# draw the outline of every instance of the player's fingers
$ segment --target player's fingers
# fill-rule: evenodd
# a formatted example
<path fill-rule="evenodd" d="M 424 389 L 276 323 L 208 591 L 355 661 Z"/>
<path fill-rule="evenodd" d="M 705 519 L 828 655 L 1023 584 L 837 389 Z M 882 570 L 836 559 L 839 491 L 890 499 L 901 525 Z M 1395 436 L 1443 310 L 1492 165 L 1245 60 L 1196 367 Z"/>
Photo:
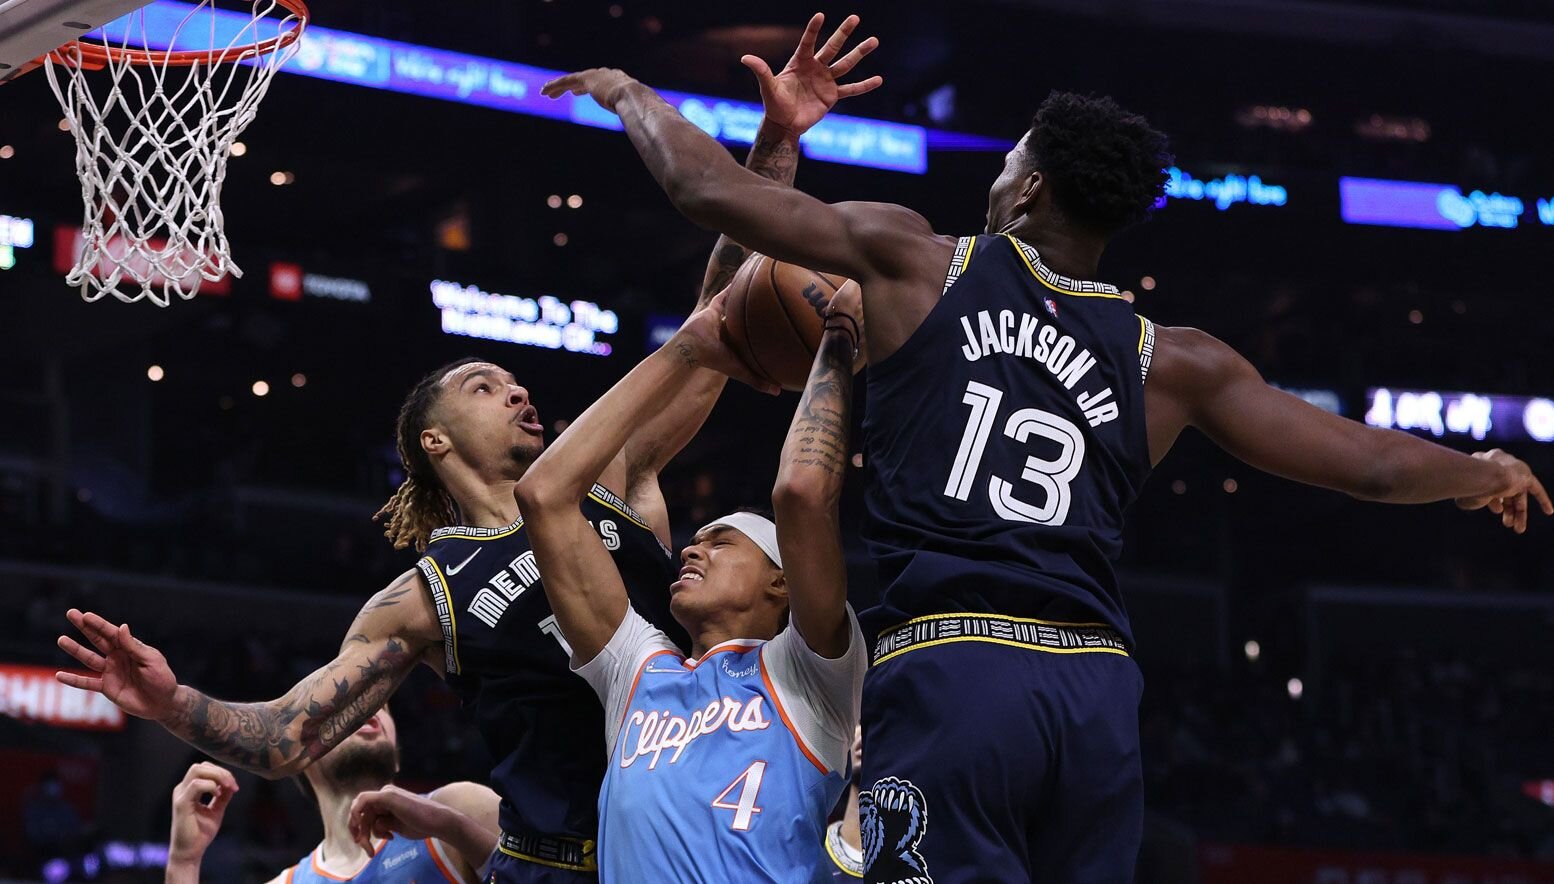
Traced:
<path fill-rule="evenodd" d="M 561 76 L 544 84 L 542 88 L 542 95 L 551 98 L 557 98 L 569 91 L 575 89 L 582 81 L 581 75 L 576 73 Z"/>
<path fill-rule="evenodd" d="M 1534 477 L 1529 480 L 1528 492 L 1540 505 L 1542 512 L 1546 515 L 1554 515 L 1554 503 L 1540 481 Z"/>
<path fill-rule="evenodd" d="M 883 84 L 883 76 L 875 75 L 857 83 L 847 84 L 838 87 L 838 98 L 847 98 L 866 93 L 874 90 Z"/>
<path fill-rule="evenodd" d="M 757 56 L 748 54 L 741 57 L 740 62 L 755 75 L 763 88 L 775 77 L 765 61 Z"/>
<path fill-rule="evenodd" d="M 850 37 L 860 20 L 857 15 L 849 15 L 815 55 L 816 60 L 826 64 L 839 53 Z"/>
<path fill-rule="evenodd" d="M 1502 498 L 1496 497 L 1490 497 L 1487 502 L 1487 506 L 1492 513 L 1501 514 L 1503 510 Z"/>
<path fill-rule="evenodd" d="M 810 19 L 802 36 L 795 54 L 797 56 L 814 56 L 816 40 L 824 22 L 824 13 L 817 12 Z"/>
<path fill-rule="evenodd" d="M 829 67 L 834 78 L 840 78 L 849 72 L 866 56 L 877 48 L 879 44 L 878 38 L 870 36 Z"/>
<path fill-rule="evenodd" d="M 71 637 L 62 635 L 57 638 L 57 646 L 85 666 L 97 672 L 103 672 L 107 667 L 106 658 L 81 644 Z"/>
<path fill-rule="evenodd" d="M 80 626 L 86 634 L 100 650 L 108 651 L 118 647 L 118 628 L 101 616 L 90 612 L 86 612 L 82 614 Z"/>
<path fill-rule="evenodd" d="M 85 637 L 90 641 L 101 651 L 110 651 L 112 646 L 105 646 L 104 641 L 94 625 L 94 621 L 89 619 L 87 614 L 77 609 L 72 608 L 67 613 L 67 618 L 78 630 Z"/>
<path fill-rule="evenodd" d="M 90 677 L 68 672 L 58 671 L 55 675 L 57 681 L 67 686 L 100 693 L 104 692 L 101 678 Z"/>
<path fill-rule="evenodd" d="M 217 782 L 224 788 L 233 792 L 238 791 L 239 786 L 235 777 L 230 771 L 214 763 L 201 761 L 191 766 L 190 773 L 201 777 L 208 778 Z"/>

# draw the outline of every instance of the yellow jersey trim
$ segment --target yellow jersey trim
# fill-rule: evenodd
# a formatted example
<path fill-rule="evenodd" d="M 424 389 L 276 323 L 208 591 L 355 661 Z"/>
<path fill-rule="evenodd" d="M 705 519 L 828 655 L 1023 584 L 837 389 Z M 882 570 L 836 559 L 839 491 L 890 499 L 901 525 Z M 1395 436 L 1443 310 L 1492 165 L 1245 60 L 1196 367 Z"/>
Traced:
<path fill-rule="evenodd" d="M 583 864 L 573 864 L 552 860 L 544 859 L 512 850 L 498 842 L 498 850 L 504 854 L 523 861 L 558 869 L 585 872 L 594 872 L 598 871 L 597 862 L 594 858 L 595 842 L 590 839 L 582 842 L 587 861 Z"/>
<path fill-rule="evenodd" d="M 1140 331 L 1136 351 L 1142 356 L 1145 339 L 1145 335 L 1148 327 L 1148 321 L 1141 315 L 1136 315 L 1140 325 Z"/>
<path fill-rule="evenodd" d="M 1040 270 L 1031 260 L 1021 242 L 1011 235 L 1006 233 L 1000 235 L 1008 239 L 1022 261 L 1036 280 L 1046 287 L 1056 292 L 1073 296 L 1107 298 L 1127 301 L 1121 294 L 1101 291 L 1087 292 L 1062 287 L 1049 281 L 1041 271 L 1043 270 L 1062 281 L 1078 283 L 1042 265 Z"/>
<path fill-rule="evenodd" d="M 464 539 L 484 542 L 503 538 L 515 533 L 523 527 L 524 521 L 521 516 L 516 522 L 502 528 L 490 529 L 473 528 L 461 526 L 454 526 L 437 529 L 432 534 L 428 541 L 428 545 L 446 539 Z"/>
<path fill-rule="evenodd" d="M 896 657 L 913 651 L 952 643 L 967 642 L 982 642 L 1053 654 L 1109 653 L 1126 657 L 1130 656 L 1126 651 L 1110 648 L 1073 648 L 1067 649 L 1049 648 L 1013 641 L 988 637 L 971 636 L 940 639 L 912 645 L 892 652 L 874 661 L 876 666 Z"/>
<path fill-rule="evenodd" d="M 1097 622 L 1080 622 L 1058 621 L 974 612 L 954 612 L 919 616 L 879 631 L 881 633 L 889 632 L 916 623 L 935 620 L 968 618 L 991 619 L 1058 627 L 1114 629 L 1110 624 Z"/>
<path fill-rule="evenodd" d="M 451 592 L 446 576 L 433 558 L 428 556 L 424 559 L 432 568 L 436 574 L 447 605 L 449 628 L 449 637 L 451 645 L 451 655 L 456 673 L 462 673 L 462 667 L 458 652 L 456 618 Z"/>
<path fill-rule="evenodd" d="M 611 502 L 591 491 L 587 498 L 615 512 L 634 524 L 648 531 L 653 531 L 652 527 L 644 522 L 641 518 L 625 511 Z"/>
<path fill-rule="evenodd" d="M 829 836 L 824 839 L 826 852 L 836 868 L 848 876 L 853 878 L 862 879 L 863 875 L 854 871 L 845 864 L 837 855 L 831 843 Z"/>

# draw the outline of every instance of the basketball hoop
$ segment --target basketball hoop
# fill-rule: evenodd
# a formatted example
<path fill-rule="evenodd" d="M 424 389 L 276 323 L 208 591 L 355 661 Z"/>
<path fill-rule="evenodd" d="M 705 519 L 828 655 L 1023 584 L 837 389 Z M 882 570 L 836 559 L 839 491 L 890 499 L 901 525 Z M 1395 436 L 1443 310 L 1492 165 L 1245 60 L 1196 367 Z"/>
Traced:
<path fill-rule="evenodd" d="M 165 19 L 172 4 L 158 3 L 101 28 L 99 39 L 72 41 L 45 57 L 46 74 L 76 141 L 76 162 L 85 207 L 81 252 L 66 279 L 89 302 L 110 294 L 127 303 L 145 299 L 166 307 L 173 297 L 193 298 L 203 281 L 242 276 L 226 240 L 220 196 L 232 144 L 252 121 L 276 71 L 291 56 L 307 22 L 308 11 L 302 0 L 245 0 L 245 13 L 220 11 L 211 0 L 175 6 L 182 18 L 171 28 L 147 25 L 148 8 Z"/>

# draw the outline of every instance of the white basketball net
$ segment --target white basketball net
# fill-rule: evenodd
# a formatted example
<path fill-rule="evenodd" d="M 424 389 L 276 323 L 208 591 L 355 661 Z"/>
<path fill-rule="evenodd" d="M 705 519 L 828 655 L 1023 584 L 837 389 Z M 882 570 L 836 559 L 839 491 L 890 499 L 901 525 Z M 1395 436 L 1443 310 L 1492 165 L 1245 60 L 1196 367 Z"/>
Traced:
<path fill-rule="evenodd" d="M 86 70 L 78 42 L 62 48 L 45 64 L 48 79 L 76 141 L 76 162 L 85 208 L 77 261 L 65 280 L 91 302 L 110 294 L 127 303 L 144 299 L 166 307 L 174 296 L 192 298 L 203 282 L 241 276 L 225 236 L 220 196 L 232 144 L 252 121 L 277 69 L 300 45 L 295 42 L 275 52 L 257 53 L 250 47 L 306 22 L 275 0 L 252 1 L 249 24 L 233 35 L 231 23 L 219 23 L 211 0 L 198 0 L 179 24 L 168 47 L 149 43 L 144 9 L 102 29 L 106 46 L 132 51 L 149 48 L 203 53 L 193 65 L 175 65 L 160 57 L 110 58 L 101 70 Z"/>

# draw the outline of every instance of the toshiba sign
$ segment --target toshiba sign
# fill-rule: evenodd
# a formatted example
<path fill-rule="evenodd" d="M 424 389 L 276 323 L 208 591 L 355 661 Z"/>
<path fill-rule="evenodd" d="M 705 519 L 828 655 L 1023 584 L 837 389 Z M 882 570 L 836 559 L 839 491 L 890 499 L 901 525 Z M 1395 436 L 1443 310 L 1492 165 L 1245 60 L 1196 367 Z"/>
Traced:
<path fill-rule="evenodd" d="M 298 301 L 305 296 L 364 303 L 371 300 L 370 288 L 365 281 L 306 272 L 300 265 L 288 262 L 272 262 L 270 266 L 270 295 L 277 300 Z"/>
<path fill-rule="evenodd" d="M 21 720 L 74 729 L 93 730 L 122 730 L 125 726 L 125 714 L 102 694 L 62 685 L 55 678 L 55 668 L 0 663 L 0 713 Z"/>

